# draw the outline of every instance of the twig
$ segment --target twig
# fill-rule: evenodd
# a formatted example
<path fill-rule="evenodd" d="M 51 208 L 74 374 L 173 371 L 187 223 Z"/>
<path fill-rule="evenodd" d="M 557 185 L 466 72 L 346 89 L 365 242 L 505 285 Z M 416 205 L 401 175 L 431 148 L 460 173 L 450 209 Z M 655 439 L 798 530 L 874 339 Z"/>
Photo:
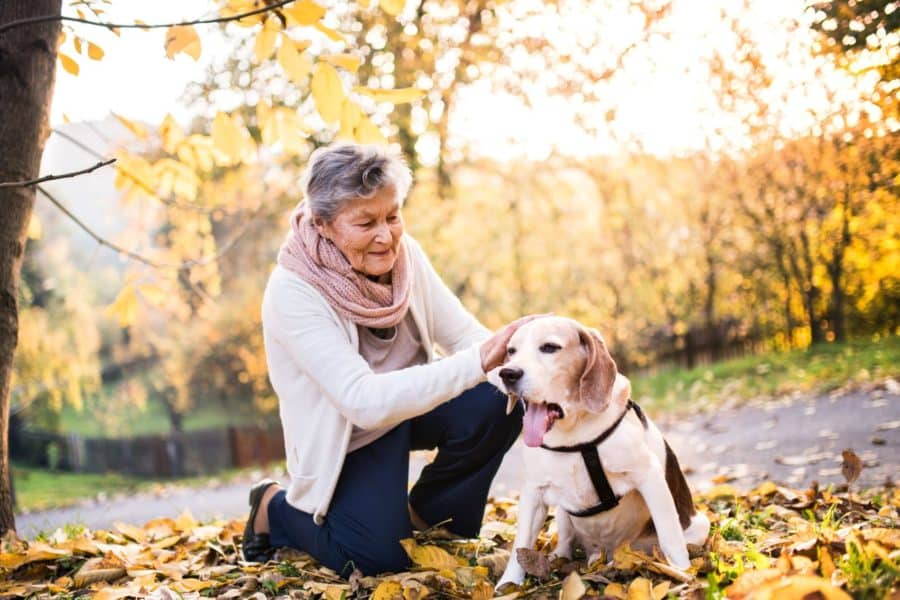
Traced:
<path fill-rule="evenodd" d="M 64 214 L 90 236 L 99 244 L 107 247 L 113 250 L 154 268 L 180 268 L 180 265 L 175 265 L 158 263 L 139 254 L 116 245 L 102 237 L 94 231 L 69 210 L 59 201 L 42 187 L 38 185 L 37 190 L 40 192 Z"/>
<path fill-rule="evenodd" d="M 164 198 L 160 196 L 149 186 L 138 177 L 120 165 L 113 167 L 147 193 L 166 205 L 182 209 L 208 214 L 212 213 L 213 209 L 190 203 L 186 203 Z M 93 149 L 74 137 L 58 129 L 54 129 L 50 130 L 55 134 L 75 145 L 87 153 L 97 158 L 102 158 L 102 154 Z"/>
<path fill-rule="evenodd" d="M 252 213 L 240 230 L 227 241 L 219 246 L 219 251 L 207 257 L 188 260 L 178 264 L 170 263 L 160 263 L 134 252 L 123 248 L 105 239 L 94 231 L 41 186 L 37 186 L 37 190 L 41 193 L 62 212 L 100 245 L 107 247 L 132 259 L 157 269 L 172 269 L 182 271 L 187 271 L 195 267 L 205 266 L 222 258 L 236 246 L 238 241 L 260 222 L 258 218 L 262 213 L 262 204 Z"/>
<path fill-rule="evenodd" d="M 21 187 L 26 187 L 39 184 L 48 181 L 70 178 L 80 175 L 92 172 L 102 167 L 114 163 L 117 159 L 114 158 L 99 162 L 92 166 L 87 168 L 59 175 L 48 175 L 38 178 L 29 180 L 14 182 L 0 182 L 0 188 Z"/>
<path fill-rule="evenodd" d="M 102 27 L 109 29 L 132 28 L 143 29 L 166 28 L 170 27 L 230 22 L 258 14 L 274 10 L 293 2 L 295 0 L 281 0 L 281 1 L 256 9 L 247 12 L 229 16 L 169 23 L 145 24 L 131 23 L 127 24 L 107 23 L 80 18 L 60 15 L 46 15 L 17 20 L 0 27 L 0 34 L 16 27 L 51 21 L 67 21 Z"/>

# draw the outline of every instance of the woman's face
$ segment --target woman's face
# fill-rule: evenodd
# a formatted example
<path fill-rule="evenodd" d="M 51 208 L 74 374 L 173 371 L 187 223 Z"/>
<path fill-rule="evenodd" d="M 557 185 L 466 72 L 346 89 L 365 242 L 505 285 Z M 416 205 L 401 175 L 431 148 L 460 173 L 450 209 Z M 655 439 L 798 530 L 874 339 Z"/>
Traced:
<path fill-rule="evenodd" d="M 359 198 L 348 201 L 330 224 L 318 220 L 314 221 L 319 233 L 333 242 L 349 261 L 353 269 L 366 275 L 376 277 L 388 274 L 392 269 L 397 257 L 398 246 L 404 230 L 401 214 L 394 186 L 389 185 L 380 189 L 372 199 Z"/>

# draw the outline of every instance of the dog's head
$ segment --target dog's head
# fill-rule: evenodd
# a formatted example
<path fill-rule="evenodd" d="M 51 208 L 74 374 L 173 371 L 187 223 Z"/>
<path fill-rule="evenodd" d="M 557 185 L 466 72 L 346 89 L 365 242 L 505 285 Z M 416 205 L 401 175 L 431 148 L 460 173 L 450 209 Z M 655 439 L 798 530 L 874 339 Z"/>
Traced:
<path fill-rule="evenodd" d="M 586 328 L 573 320 L 561 317 L 545 317 L 530 322 L 522 326 L 511 338 L 507 348 L 507 359 L 499 373 L 509 398 L 509 411 L 519 399 L 525 401 L 524 440 L 527 446 L 540 446 L 545 433 L 558 422 L 567 428 L 573 428 L 578 420 L 586 411 L 602 413 L 610 403 L 617 374 L 616 365 L 598 331 Z"/>

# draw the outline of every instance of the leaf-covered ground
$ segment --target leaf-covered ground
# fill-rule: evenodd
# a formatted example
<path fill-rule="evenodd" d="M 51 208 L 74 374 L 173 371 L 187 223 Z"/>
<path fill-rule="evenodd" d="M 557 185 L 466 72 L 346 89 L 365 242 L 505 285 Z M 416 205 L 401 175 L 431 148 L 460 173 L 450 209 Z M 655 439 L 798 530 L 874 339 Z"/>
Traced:
<path fill-rule="evenodd" d="M 90 597 L 105 600 L 128 597 L 180 598 L 250 598 L 279 597 L 347 600 L 357 598 L 418 600 L 425 597 L 481 600 L 494 596 L 494 586 L 507 561 L 514 530 L 516 503 L 510 499 L 491 501 L 479 540 L 452 540 L 438 528 L 403 543 L 415 566 L 409 572 L 375 578 L 357 574 L 345 581 L 300 552 L 281 551 L 269 565 L 242 563 L 238 554 L 243 521 L 198 524 L 189 514 L 153 520 L 140 527 L 119 522 L 113 531 L 59 530 L 46 538 L 28 542 L 7 535 L 0 547 L 0 597 Z M 610 560 L 592 564 L 546 560 L 557 539 L 551 517 L 534 552 L 522 554 L 530 574 L 523 587 L 501 590 L 505 598 L 524 597 L 575 600 L 579 598 L 786 598 L 790 599 L 897 598 L 900 562 L 899 491 L 894 487 L 862 492 L 818 489 L 792 490 L 767 482 L 746 495 L 721 485 L 698 499 L 698 506 L 710 515 L 714 527 L 705 548 L 692 548 L 692 568 L 686 573 L 670 567 L 660 558 L 621 547 Z"/>

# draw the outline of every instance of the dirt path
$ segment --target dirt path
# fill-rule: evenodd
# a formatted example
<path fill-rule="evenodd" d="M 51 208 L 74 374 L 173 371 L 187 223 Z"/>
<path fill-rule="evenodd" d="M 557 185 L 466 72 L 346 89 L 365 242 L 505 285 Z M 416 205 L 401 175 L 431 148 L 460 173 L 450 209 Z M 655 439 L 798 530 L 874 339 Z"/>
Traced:
<path fill-rule="evenodd" d="M 801 488 L 816 479 L 823 485 L 844 482 L 840 472 L 841 450 L 851 447 L 863 460 L 865 467 L 860 478 L 860 486 L 880 485 L 900 475 L 900 394 L 876 391 L 852 393 L 836 397 L 797 398 L 754 406 L 720 410 L 683 419 L 661 418 L 656 420 L 676 452 L 693 485 L 700 490 L 713 486 L 713 480 L 728 481 L 740 490 L 750 488 L 767 479 Z M 167 489 L 162 493 L 140 495 L 84 504 L 76 507 L 17 516 L 19 535 L 30 538 L 40 531 L 51 531 L 67 523 L 81 523 L 92 529 L 110 528 L 117 521 L 139 524 L 160 516 L 176 516 L 187 509 L 198 519 L 235 518 L 247 514 L 246 497 L 249 482 L 244 481 L 221 486 L 197 489 Z M 506 457 L 491 491 L 497 497 L 517 494 L 524 477 L 524 447 L 520 440 Z M 413 480 L 426 462 L 423 454 L 415 454 L 411 462 L 410 476 Z"/>

